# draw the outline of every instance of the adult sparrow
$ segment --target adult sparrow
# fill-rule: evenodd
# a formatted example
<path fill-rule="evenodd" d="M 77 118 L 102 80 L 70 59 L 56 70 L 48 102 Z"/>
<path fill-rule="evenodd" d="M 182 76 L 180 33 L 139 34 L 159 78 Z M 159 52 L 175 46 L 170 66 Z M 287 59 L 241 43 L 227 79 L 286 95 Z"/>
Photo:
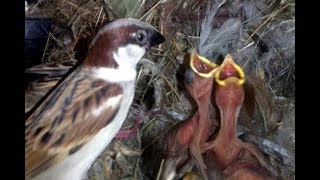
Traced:
<path fill-rule="evenodd" d="M 90 44 L 87 55 L 84 61 L 78 66 L 54 88 L 40 105 L 27 119 L 25 123 L 25 175 L 26 179 L 65 180 L 77 180 L 87 178 L 87 173 L 89 169 L 98 157 L 114 137 L 123 124 L 134 97 L 136 76 L 136 66 L 139 61 L 152 46 L 162 43 L 165 39 L 154 27 L 147 23 L 134 19 L 127 18 L 114 20 L 101 28 Z"/>

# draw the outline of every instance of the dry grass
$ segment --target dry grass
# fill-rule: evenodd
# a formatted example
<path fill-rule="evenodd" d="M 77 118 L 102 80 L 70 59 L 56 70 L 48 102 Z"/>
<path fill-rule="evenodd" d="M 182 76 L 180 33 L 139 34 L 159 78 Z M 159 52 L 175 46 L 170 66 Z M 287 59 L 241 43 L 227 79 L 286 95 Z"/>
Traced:
<path fill-rule="evenodd" d="M 224 3 L 214 16 L 215 20 L 205 26 L 208 30 L 201 32 L 201 24 L 206 16 L 209 0 L 183 0 L 122 0 L 118 1 L 98 0 L 40 0 L 37 4 L 33 5 L 27 15 L 39 17 L 53 17 L 57 24 L 47 40 L 55 45 L 45 51 L 43 62 L 50 62 L 59 63 L 75 59 L 80 60 L 84 58 L 87 46 L 99 28 L 105 23 L 115 18 L 132 17 L 147 21 L 159 29 L 166 36 L 166 42 L 158 47 L 151 50 L 141 62 L 138 69 L 137 87 L 134 102 L 123 128 L 130 128 L 136 123 L 136 118 L 142 118 L 143 122 L 138 133 L 129 139 L 115 139 L 112 144 L 108 147 L 90 171 L 90 179 L 155 179 L 161 163 L 161 154 L 162 140 L 168 129 L 178 122 L 184 120 L 192 114 L 194 108 L 185 92 L 183 83 L 184 57 L 191 48 L 203 48 L 199 44 L 205 33 L 214 34 L 229 17 L 241 19 L 240 35 L 230 39 L 232 46 L 225 48 L 223 39 L 216 45 L 211 41 L 210 48 L 216 50 L 220 47 L 224 48 L 214 52 L 218 54 L 227 51 L 233 54 L 237 63 L 242 66 L 247 75 L 247 82 L 253 86 L 255 96 L 251 96 L 256 103 L 252 116 L 239 122 L 247 129 L 249 134 L 273 141 L 289 151 L 294 155 L 294 127 L 295 118 L 293 114 L 295 105 L 295 65 L 294 36 L 295 32 L 294 1 L 263 1 L 243 1 L 249 4 L 238 1 L 228 1 Z M 294 179 L 294 167 L 285 164 L 280 157 L 270 153 L 268 156 L 271 162 L 280 170 L 282 175 L 289 179 Z M 32 100 L 25 103 L 31 106 L 46 92 L 36 88 L 44 84 L 34 82 L 30 85 L 26 95 Z M 214 61 L 220 60 L 217 56 L 201 54 Z M 264 10 L 258 12 L 254 6 Z M 216 5 L 219 1 L 215 1 L 210 5 Z M 51 84 L 55 83 L 57 79 L 52 79 Z M 64 67 L 69 69 L 73 65 Z M 32 97 L 37 93 L 37 98 Z M 275 147 L 264 147 L 271 149 Z"/>

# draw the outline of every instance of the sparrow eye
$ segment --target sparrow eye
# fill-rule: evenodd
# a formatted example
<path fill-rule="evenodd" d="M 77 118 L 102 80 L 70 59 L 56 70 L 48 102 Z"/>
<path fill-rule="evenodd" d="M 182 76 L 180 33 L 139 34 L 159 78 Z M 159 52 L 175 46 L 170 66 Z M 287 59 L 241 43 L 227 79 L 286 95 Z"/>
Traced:
<path fill-rule="evenodd" d="M 141 30 L 139 30 L 136 34 L 136 39 L 139 44 L 144 44 L 146 42 L 147 36 L 146 32 Z"/>

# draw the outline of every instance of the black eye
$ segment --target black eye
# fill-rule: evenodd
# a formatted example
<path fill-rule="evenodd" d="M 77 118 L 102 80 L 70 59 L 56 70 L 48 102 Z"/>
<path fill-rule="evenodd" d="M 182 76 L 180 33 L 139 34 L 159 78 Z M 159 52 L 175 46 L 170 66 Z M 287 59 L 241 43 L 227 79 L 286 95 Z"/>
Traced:
<path fill-rule="evenodd" d="M 142 44 L 146 42 L 147 36 L 145 31 L 139 30 L 136 34 L 136 39 L 138 43 Z"/>

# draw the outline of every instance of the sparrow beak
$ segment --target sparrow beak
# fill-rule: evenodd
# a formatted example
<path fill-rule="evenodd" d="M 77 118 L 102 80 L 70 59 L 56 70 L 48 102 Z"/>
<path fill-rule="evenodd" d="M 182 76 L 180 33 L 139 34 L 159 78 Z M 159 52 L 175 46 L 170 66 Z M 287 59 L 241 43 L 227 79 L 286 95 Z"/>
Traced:
<path fill-rule="evenodd" d="M 192 70 L 200 76 L 203 77 L 208 78 L 213 76 L 217 70 L 218 65 L 199 55 L 197 53 L 195 50 L 193 50 L 190 56 L 190 66 Z"/>
<path fill-rule="evenodd" d="M 221 86 L 226 86 L 228 82 L 234 81 L 232 82 L 234 82 L 239 86 L 243 85 L 245 81 L 245 75 L 241 67 L 236 64 L 233 60 L 232 56 L 229 54 L 227 54 L 223 62 L 220 66 L 218 70 L 215 75 L 215 81 Z"/>
<path fill-rule="evenodd" d="M 165 40 L 164 36 L 156 30 L 155 29 L 151 29 L 148 33 L 148 37 L 149 43 L 148 49 L 149 49 L 154 46 L 158 45 L 164 42 Z"/>

